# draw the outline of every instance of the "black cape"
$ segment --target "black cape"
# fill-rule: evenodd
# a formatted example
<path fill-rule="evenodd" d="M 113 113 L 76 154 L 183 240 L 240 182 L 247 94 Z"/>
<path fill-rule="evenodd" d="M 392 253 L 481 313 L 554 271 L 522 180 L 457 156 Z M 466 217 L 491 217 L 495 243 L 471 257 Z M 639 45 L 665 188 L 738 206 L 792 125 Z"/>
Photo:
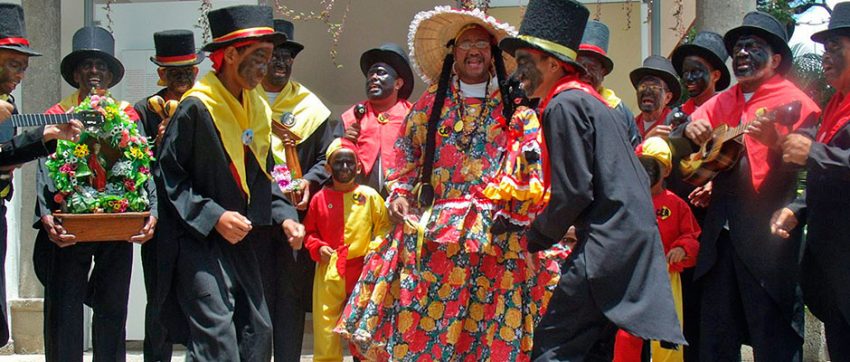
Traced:
<path fill-rule="evenodd" d="M 533 223 L 528 235 L 530 252 L 547 248 L 560 240 L 571 224 L 576 227 L 578 242 L 585 245 L 575 250 L 585 256 L 587 281 L 594 300 L 585 302 L 595 303 L 608 319 L 619 327 L 641 338 L 686 344 L 675 312 L 666 262 L 655 218 L 648 177 L 634 154 L 627 137 L 626 130 L 617 118 L 619 114 L 594 97 L 580 90 L 567 90 L 554 96 L 543 112 L 542 126 L 549 155 L 551 186 L 551 198 L 547 207 Z"/>

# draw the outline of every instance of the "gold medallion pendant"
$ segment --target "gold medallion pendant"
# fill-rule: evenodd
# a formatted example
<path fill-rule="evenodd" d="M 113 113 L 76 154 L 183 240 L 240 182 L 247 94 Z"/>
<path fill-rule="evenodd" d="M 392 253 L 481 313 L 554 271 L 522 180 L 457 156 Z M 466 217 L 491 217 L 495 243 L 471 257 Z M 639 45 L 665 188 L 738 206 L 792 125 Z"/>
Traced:
<path fill-rule="evenodd" d="M 381 124 L 386 124 L 389 120 L 388 116 L 384 113 L 380 113 L 377 117 L 378 122 Z"/>
<path fill-rule="evenodd" d="M 464 128 L 464 125 L 462 119 L 460 119 L 456 121 L 454 125 L 454 131 L 460 133 L 458 132 L 462 132 Z"/>

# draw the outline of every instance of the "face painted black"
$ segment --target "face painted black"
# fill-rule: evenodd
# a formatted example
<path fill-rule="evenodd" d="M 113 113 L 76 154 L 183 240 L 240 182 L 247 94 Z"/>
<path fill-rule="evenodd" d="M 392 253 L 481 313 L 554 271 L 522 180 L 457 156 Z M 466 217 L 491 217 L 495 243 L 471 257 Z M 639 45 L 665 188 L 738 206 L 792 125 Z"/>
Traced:
<path fill-rule="evenodd" d="M 346 184 L 354 180 L 357 173 L 357 159 L 355 154 L 352 150 L 343 148 L 333 153 L 333 158 L 329 161 L 331 166 L 331 173 L 334 180 L 339 183 Z"/>
<path fill-rule="evenodd" d="M 765 40 L 755 36 L 743 36 L 737 40 L 733 50 L 733 70 L 736 77 L 752 77 L 764 70 L 769 61 L 769 59 L 773 54 L 772 50 Z"/>
<path fill-rule="evenodd" d="M 529 52 L 517 50 L 516 55 L 517 67 L 512 76 L 513 77 L 520 80 L 522 89 L 525 90 L 526 94 L 533 95 L 543 82 L 543 75 L 537 67 L 537 61 L 536 56 Z"/>
<path fill-rule="evenodd" d="M 195 66 L 189 65 L 191 66 L 171 67 L 166 68 L 165 75 L 166 85 L 168 89 L 176 94 L 181 95 L 191 88 L 196 79 Z"/>
<path fill-rule="evenodd" d="M 281 47 L 276 47 L 273 52 L 271 60 L 268 65 L 268 71 L 266 77 L 267 82 L 277 87 L 282 87 L 288 82 L 291 75 L 294 58 L 290 49 Z"/>
<path fill-rule="evenodd" d="M 244 50 L 242 56 L 241 61 L 238 66 L 238 73 L 246 85 L 245 89 L 253 89 L 262 81 L 266 74 L 268 65 L 272 52 L 270 48 L 264 47 L 255 48 Z"/>
<path fill-rule="evenodd" d="M 652 76 L 645 76 L 638 85 L 637 94 L 638 105 L 641 111 L 645 113 L 651 113 L 666 105 L 664 99 L 667 91 L 663 81 L 656 77 Z"/>
<path fill-rule="evenodd" d="M 97 89 L 107 89 L 111 83 L 113 75 L 108 66 L 107 62 L 100 58 L 91 57 L 85 59 L 78 64 L 74 72 L 74 79 L 79 84 L 79 88 L 82 93 L 88 94 L 92 88 Z"/>
<path fill-rule="evenodd" d="M 604 79 L 606 70 L 601 61 L 600 61 L 593 56 L 581 55 L 577 59 L 578 63 L 584 66 L 586 73 L 582 75 L 581 80 L 591 85 L 596 89 L 600 88 Z"/>
<path fill-rule="evenodd" d="M 850 42 L 847 36 L 836 35 L 828 38 L 824 44 L 824 53 L 822 59 L 823 74 L 828 83 L 832 86 L 840 90 L 846 88 L 850 82 L 850 74 L 847 74 L 847 60 L 845 56 L 846 45 Z"/>
<path fill-rule="evenodd" d="M 382 100 L 392 95 L 395 90 L 395 81 L 398 79 L 398 75 L 392 67 L 385 63 L 380 62 L 371 66 L 366 75 L 366 91 L 368 99 L 373 100 Z"/>
<path fill-rule="evenodd" d="M 682 77 L 690 97 L 695 97 L 703 93 L 708 87 L 711 80 L 711 70 L 707 67 L 705 63 L 698 58 L 691 56 L 684 58 L 682 69 Z"/>
<path fill-rule="evenodd" d="M 2 50 L 0 53 L 0 94 L 10 94 L 22 80 L 28 67 L 28 60 L 29 56 L 15 51 L 7 50 Z"/>

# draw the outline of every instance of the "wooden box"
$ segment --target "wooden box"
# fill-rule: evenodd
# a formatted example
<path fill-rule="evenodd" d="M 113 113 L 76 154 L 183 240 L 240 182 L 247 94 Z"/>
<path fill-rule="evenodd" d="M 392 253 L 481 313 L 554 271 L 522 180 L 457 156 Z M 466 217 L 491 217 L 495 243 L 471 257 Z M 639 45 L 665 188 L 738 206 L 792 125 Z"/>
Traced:
<path fill-rule="evenodd" d="M 124 213 L 69 214 L 65 213 L 53 213 L 54 217 L 60 220 L 67 233 L 74 235 L 77 242 L 118 241 L 124 241 L 129 240 L 132 236 L 137 235 L 144 226 L 151 212 L 127 212 Z"/>

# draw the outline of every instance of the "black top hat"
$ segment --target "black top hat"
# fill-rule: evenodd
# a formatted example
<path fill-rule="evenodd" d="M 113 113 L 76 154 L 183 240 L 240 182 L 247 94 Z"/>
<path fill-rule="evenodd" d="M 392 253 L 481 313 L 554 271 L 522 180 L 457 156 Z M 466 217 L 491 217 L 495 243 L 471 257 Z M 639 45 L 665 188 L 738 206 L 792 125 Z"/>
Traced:
<path fill-rule="evenodd" d="M 513 56 L 518 48 L 527 48 L 536 49 L 547 53 L 566 63 L 573 65 L 580 72 L 585 72 L 584 68 L 575 61 L 581 40 L 589 15 L 588 9 L 578 2 L 573 0 L 531 0 L 528 5 L 519 30 L 519 35 L 515 37 L 505 37 L 499 44 L 500 48 Z"/>
<path fill-rule="evenodd" d="M 843 2 L 835 5 L 832 11 L 830 20 L 827 29 L 813 34 L 811 37 L 812 40 L 819 43 L 824 43 L 827 37 L 834 34 L 850 36 L 850 2 Z"/>
<path fill-rule="evenodd" d="M 2 3 L 0 6 L 0 49 L 6 49 L 13 50 L 31 56 L 39 56 L 42 55 L 29 47 L 29 42 L 26 38 L 25 23 L 23 9 L 20 5 L 7 3 Z"/>
<path fill-rule="evenodd" d="M 213 39 L 201 49 L 210 52 L 223 48 L 238 42 L 249 40 L 262 40 L 272 42 L 275 46 L 287 41 L 286 35 L 275 31 L 273 20 L 273 11 L 271 7 L 254 5 L 238 5 L 210 11 L 207 15 Z"/>
<path fill-rule="evenodd" d="M 79 88 L 79 84 L 74 79 L 74 72 L 78 64 L 85 59 L 92 57 L 102 59 L 107 65 L 113 76 L 111 84 L 108 85 L 110 88 L 119 83 L 124 74 L 124 68 L 122 64 L 114 55 L 114 39 L 111 33 L 102 27 L 94 26 L 88 26 L 80 29 L 73 35 L 72 44 L 72 52 L 63 58 L 60 65 L 61 74 L 68 84 L 75 88 Z"/>
<path fill-rule="evenodd" d="M 769 14 L 761 11 L 754 11 L 746 14 L 743 20 L 743 25 L 729 30 L 724 36 L 724 41 L 727 51 L 734 58 L 733 49 L 737 41 L 741 36 L 748 35 L 755 35 L 764 39 L 772 47 L 774 52 L 781 55 L 782 59 L 777 71 L 780 74 L 785 74 L 791 67 L 793 60 L 791 50 L 787 43 L 789 38 L 786 30 L 786 26 Z"/>
<path fill-rule="evenodd" d="M 656 55 L 652 55 L 645 59 L 642 67 L 637 68 L 630 72 L 629 76 L 632 84 L 637 89 L 638 85 L 643 78 L 647 76 L 654 76 L 660 78 L 667 86 L 673 96 L 670 102 L 675 102 L 681 97 L 681 86 L 675 69 L 670 61 L 666 58 Z"/>
<path fill-rule="evenodd" d="M 691 55 L 697 56 L 709 62 L 715 70 L 721 71 L 721 76 L 715 85 L 715 90 L 719 91 L 728 87 L 730 83 L 730 73 L 725 63 L 729 56 L 725 47 L 722 36 L 713 32 L 704 31 L 698 33 L 690 43 L 681 45 L 675 49 L 671 57 L 673 66 L 675 67 L 677 74 L 681 75 L 684 58 Z"/>
<path fill-rule="evenodd" d="M 589 20 L 585 28 L 583 37 L 578 51 L 579 55 L 586 55 L 595 57 L 601 61 L 606 69 L 606 75 L 612 71 L 614 66 L 613 62 L 607 55 L 607 51 L 609 43 L 609 28 L 604 23 L 594 20 Z"/>
<path fill-rule="evenodd" d="M 361 55 L 360 62 L 361 71 L 366 75 L 371 66 L 379 62 L 384 62 L 391 66 L 401 77 L 404 81 L 404 85 L 399 91 L 399 98 L 404 99 L 408 99 L 413 90 L 414 84 L 414 78 L 407 54 L 398 44 L 392 43 L 386 43 L 377 48 L 369 49 Z"/>
<path fill-rule="evenodd" d="M 279 46 L 291 49 L 292 57 L 296 57 L 304 48 L 304 46 L 297 42 L 293 41 L 294 37 L 294 25 L 292 22 L 282 19 L 274 19 L 274 31 L 285 34 L 287 36 L 287 40 L 281 44 Z"/>
<path fill-rule="evenodd" d="M 168 30 L 154 33 L 154 41 L 157 54 L 149 59 L 155 64 L 162 67 L 178 67 L 183 66 L 196 65 L 203 61 L 204 57 L 202 52 L 196 52 L 193 32 L 188 30 Z"/>

